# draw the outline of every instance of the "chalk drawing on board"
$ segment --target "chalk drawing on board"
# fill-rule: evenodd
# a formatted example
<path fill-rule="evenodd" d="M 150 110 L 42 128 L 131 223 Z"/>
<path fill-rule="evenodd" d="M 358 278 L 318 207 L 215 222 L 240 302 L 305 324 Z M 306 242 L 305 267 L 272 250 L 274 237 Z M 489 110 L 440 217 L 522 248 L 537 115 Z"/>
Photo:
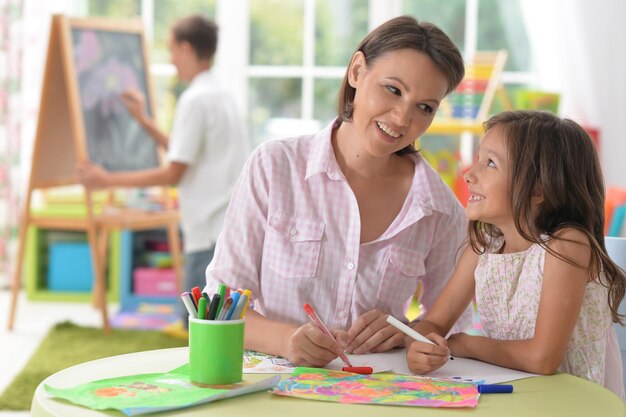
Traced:
<path fill-rule="evenodd" d="M 85 128 L 89 160 L 112 171 L 139 170 L 159 166 L 155 143 L 126 110 L 120 98 L 122 92 L 129 89 L 141 90 L 145 96 L 149 97 L 146 78 L 146 68 L 140 34 L 80 28 L 72 28 L 73 57 L 77 75 L 81 107 Z M 147 113 L 152 113 L 148 103 Z"/>

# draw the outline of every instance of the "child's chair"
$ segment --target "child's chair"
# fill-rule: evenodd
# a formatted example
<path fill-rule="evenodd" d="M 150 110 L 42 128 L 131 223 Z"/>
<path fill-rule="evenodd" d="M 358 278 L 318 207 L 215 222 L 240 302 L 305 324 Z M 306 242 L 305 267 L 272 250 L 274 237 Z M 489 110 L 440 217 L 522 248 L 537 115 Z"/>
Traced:
<path fill-rule="evenodd" d="M 626 238 L 614 237 L 605 237 L 605 244 L 609 257 L 621 268 L 626 270 Z M 618 324 L 614 324 L 614 326 L 617 336 L 621 352 L 622 360 L 624 367 L 624 383 L 626 387 L 626 327 L 622 326 Z M 619 312 L 622 314 L 626 313 L 626 297 L 621 303 L 619 307 Z"/>

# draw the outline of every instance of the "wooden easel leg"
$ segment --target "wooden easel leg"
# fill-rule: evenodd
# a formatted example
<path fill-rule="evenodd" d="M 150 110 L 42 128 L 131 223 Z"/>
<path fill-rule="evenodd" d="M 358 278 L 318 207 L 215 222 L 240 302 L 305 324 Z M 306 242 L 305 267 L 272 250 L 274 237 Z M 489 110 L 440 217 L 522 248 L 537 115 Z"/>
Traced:
<path fill-rule="evenodd" d="M 97 304 L 101 311 L 103 326 L 103 330 L 105 334 L 108 334 L 110 329 L 109 325 L 107 303 L 107 290 L 106 286 L 108 251 L 108 237 L 109 235 L 108 230 L 104 229 L 99 231 L 98 238 L 98 246 L 99 272 L 97 278 L 96 295 L 97 293 Z"/>
<path fill-rule="evenodd" d="M 20 226 L 18 248 L 17 256 L 15 260 L 16 263 L 13 277 L 11 290 L 12 290 L 10 310 L 7 328 L 12 331 L 14 325 L 15 315 L 18 300 L 18 296 L 21 285 L 22 271 L 24 254 L 26 243 L 28 226 L 28 221 L 23 221 Z"/>
<path fill-rule="evenodd" d="M 106 237 L 102 237 L 95 226 L 90 226 L 87 232 L 91 251 L 94 277 L 93 294 L 93 303 L 95 307 L 100 308 L 102 316 L 103 333 L 108 334 L 110 329 L 108 319 L 106 298 L 105 281 L 103 264 L 104 260 L 101 256 L 101 251 L 100 246 L 103 240 L 106 242 Z M 103 234 L 106 232 L 102 231 L 100 232 Z"/>
<path fill-rule="evenodd" d="M 108 251 L 108 241 L 109 233 L 105 228 L 98 231 L 97 244 L 99 275 L 103 278 L 101 283 L 95 286 L 94 295 L 92 301 L 95 308 L 102 308 L 101 301 L 103 298 L 106 302 L 106 287 Z M 102 297 L 101 291 L 105 295 Z"/>
<path fill-rule="evenodd" d="M 180 294 L 184 289 L 182 288 L 183 282 L 182 264 L 181 249 L 178 227 L 178 223 L 169 223 L 167 227 L 167 232 L 168 244 L 170 248 L 170 252 L 172 256 L 174 271 L 176 275 L 178 286 L 178 290 Z"/>

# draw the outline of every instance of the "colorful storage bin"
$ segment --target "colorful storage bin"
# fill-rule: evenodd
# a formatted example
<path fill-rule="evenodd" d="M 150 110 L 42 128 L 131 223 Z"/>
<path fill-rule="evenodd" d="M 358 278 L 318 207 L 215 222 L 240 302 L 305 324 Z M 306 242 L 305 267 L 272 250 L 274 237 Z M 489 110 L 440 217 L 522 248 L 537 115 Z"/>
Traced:
<path fill-rule="evenodd" d="M 93 271 L 89 245 L 85 242 L 57 242 L 49 244 L 48 282 L 48 289 L 52 291 L 89 292 L 92 290 L 93 280 Z"/>
<path fill-rule="evenodd" d="M 175 272 L 172 268 L 152 268 L 140 267 L 133 270 L 133 283 L 134 293 L 138 295 L 161 296 L 175 296 L 178 294 L 178 290 Z"/>

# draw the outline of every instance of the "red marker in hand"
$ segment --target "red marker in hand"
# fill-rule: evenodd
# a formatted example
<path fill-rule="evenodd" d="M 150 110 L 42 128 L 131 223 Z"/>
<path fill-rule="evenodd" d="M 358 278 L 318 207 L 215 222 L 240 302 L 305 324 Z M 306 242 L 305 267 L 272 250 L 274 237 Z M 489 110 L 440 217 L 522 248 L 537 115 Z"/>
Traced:
<path fill-rule="evenodd" d="M 314 310 L 311 305 L 305 303 L 303 307 L 306 313 L 313 323 L 325 334 L 330 337 L 333 341 L 337 343 L 336 339 L 335 339 L 331 333 L 321 320 Z M 346 355 L 343 353 L 339 355 L 339 356 L 348 367 L 353 367 Z"/>

